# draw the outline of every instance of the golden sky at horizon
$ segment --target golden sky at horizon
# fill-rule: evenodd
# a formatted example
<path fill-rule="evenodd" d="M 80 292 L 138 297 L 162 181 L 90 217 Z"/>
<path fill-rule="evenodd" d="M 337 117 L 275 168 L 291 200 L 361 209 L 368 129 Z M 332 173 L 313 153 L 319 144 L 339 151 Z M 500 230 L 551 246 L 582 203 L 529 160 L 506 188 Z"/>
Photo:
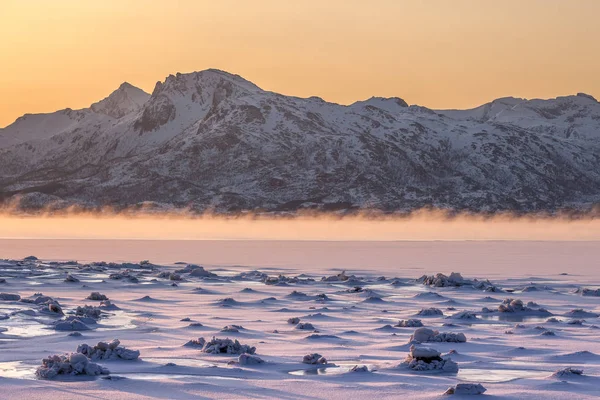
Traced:
<path fill-rule="evenodd" d="M 585 92 L 600 98 L 600 0 L 434 0 L 424 1 L 384 0 L 255 0 L 183 0 L 179 1 L 123 0 L 84 1 L 80 0 L 0 0 L 0 127 L 6 126 L 25 113 L 49 112 L 68 107 L 81 109 L 106 96 L 124 81 L 151 92 L 156 82 L 170 74 L 216 68 L 239 74 L 267 90 L 304 97 L 315 95 L 330 101 L 346 104 L 373 96 L 398 96 L 413 104 L 437 108 L 470 108 L 502 96 L 545 98 Z"/>

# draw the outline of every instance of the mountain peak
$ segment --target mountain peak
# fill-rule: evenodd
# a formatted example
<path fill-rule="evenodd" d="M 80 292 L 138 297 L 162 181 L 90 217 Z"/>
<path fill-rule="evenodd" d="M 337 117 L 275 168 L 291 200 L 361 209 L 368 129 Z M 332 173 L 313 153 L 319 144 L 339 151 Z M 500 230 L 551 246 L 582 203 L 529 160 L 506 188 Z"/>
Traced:
<path fill-rule="evenodd" d="M 588 98 L 586 99 L 593 100 L 594 102 L 598 102 L 598 100 L 594 97 L 591 95 L 584 93 L 581 92 L 576 94 L 577 97 Z"/>
<path fill-rule="evenodd" d="M 187 73 L 178 73 L 167 76 L 164 82 L 159 81 L 157 82 L 152 95 L 157 95 L 162 92 L 169 91 L 174 91 L 182 94 L 191 91 L 199 92 L 208 89 L 213 89 L 225 83 L 236 86 L 239 91 L 248 92 L 254 92 L 263 90 L 253 83 L 238 75 L 216 69 L 207 69 L 205 70 Z"/>
<path fill-rule="evenodd" d="M 127 82 L 123 82 L 120 86 L 107 97 L 100 101 L 91 105 L 92 111 L 110 116 L 111 117 L 117 119 L 136 111 L 140 110 L 143 104 L 147 101 L 150 96 L 149 94 Z"/>

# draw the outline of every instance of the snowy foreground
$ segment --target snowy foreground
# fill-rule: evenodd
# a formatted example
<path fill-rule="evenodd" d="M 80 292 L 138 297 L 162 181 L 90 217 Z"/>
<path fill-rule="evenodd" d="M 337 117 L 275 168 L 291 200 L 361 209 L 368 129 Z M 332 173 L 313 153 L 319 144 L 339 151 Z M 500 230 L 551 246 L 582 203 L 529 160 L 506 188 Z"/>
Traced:
<path fill-rule="evenodd" d="M 600 394 L 600 282 L 574 275 L 566 264 L 563 273 L 549 273 L 527 278 L 495 275 L 488 281 L 483 273 L 463 276 L 445 271 L 427 271 L 426 276 L 409 276 L 411 269 L 383 276 L 377 271 L 356 273 L 333 270 L 302 274 L 271 268 L 254 270 L 242 267 L 205 268 L 191 264 L 156 265 L 150 262 L 117 264 L 44 261 L 31 257 L 22 260 L 0 260 L 0 398 L 107 398 L 111 399 L 260 398 L 297 399 L 326 398 L 457 398 L 482 392 L 484 398 L 540 399 L 597 398 Z"/>

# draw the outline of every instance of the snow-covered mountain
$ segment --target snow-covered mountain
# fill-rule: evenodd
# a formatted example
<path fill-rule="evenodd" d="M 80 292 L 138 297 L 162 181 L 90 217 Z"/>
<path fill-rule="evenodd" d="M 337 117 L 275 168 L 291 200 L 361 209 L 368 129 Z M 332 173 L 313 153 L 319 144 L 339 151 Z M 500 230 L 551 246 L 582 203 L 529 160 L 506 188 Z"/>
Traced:
<path fill-rule="evenodd" d="M 346 106 L 326 102 L 319 98 L 298 98 L 265 91 L 239 76 L 216 70 L 208 70 L 194 73 L 170 75 L 164 82 L 158 82 L 151 96 L 126 83 L 103 100 L 84 110 L 62 110 L 51 114 L 26 115 L 0 131 L 0 199 L 7 201 L 18 197 L 23 207 L 50 203 L 124 206 L 151 201 L 173 206 L 222 212 L 245 210 L 294 210 L 307 207 L 326 209 L 375 208 L 385 210 L 408 210 L 428 206 L 477 211 L 550 211 L 562 208 L 588 208 L 600 201 L 600 103 L 585 93 L 548 100 L 499 99 L 472 110 L 435 110 L 409 105 L 400 98 L 373 98 Z"/>

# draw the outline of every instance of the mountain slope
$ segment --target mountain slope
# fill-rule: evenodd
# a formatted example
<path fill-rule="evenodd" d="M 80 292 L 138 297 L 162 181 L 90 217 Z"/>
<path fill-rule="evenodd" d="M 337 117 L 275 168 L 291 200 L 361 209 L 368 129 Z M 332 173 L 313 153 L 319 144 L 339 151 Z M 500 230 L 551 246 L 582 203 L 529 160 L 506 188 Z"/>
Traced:
<path fill-rule="evenodd" d="M 25 194 L 35 205 L 64 200 L 65 204 L 112 205 L 125 206 L 147 201 L 221 212 L 245 210 L 293 210 L 309 206 L 327 209 L 374 208 L 388 211 L 413 209 L 428 206 L 477 211 L 550 211 L 566 207 L 587 208 L 600 201 L 600 103 L 585 94 L 548 100 L 500 99 L 473 110 L 435 110 L 409 105 L 400 98 L 373 98 L 346 106 L 330 103 L 316 97 L 303 99 L 265 91 L 239 76 L 214 69 L 194 73 L 172 75 L 157 84 L 150 98 L 132 96 L 133 86 L 121 85 L 125 92 L 110 101 L 106 99 L 81 112 L 84 116 L 58 125 L 33 124 L 19 142 L 2 142 L 2 138 L 22 136 L 18 121 L 0 132 L 0 197 L 6 200 Z M 51 118 L 64 118 L 58 111 Z"/>

